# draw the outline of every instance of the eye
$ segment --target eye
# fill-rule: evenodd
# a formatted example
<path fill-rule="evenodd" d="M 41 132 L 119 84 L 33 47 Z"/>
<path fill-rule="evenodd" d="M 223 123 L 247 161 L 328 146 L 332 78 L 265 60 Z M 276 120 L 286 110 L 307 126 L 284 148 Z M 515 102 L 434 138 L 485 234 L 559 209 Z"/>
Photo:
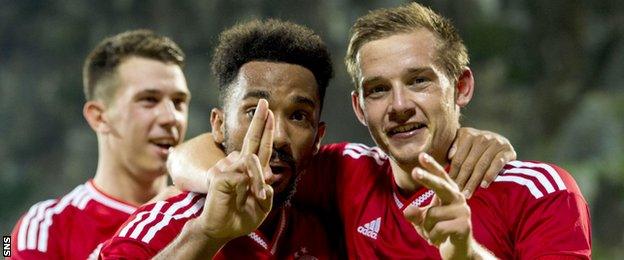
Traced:
<path fill-rule="evenodd" d="M 389 90 L 389 87 L 384 85 L 376 85 L 378 86 L 374 86 L 367 89 L 366 93 L 366 97 L 371 97 L 373 98 L 382 96 L 383 94 Z"/>
<path fill-rule="evenodd" d="M 409 85 L 413 85 L 422 84 L 430 81 L 430 79 L 426 77 L 422 76 L 416 76 L 418 77 L 414 77 Z"/>
<path fill-rule="evenodd" d="M 370 90 L 370 93 L 376 93 L 385 91 L 385 88 L 380 86 L 377 86 Z"/>
<path fill-rule="evenodd" d="M 299 110 L 300 111 L 296 111 L 291 115 L 291 119 L 294 121 L 299 121 L 299 122 L 303 121 L 307 121 L 309 117 L 307 112 Z"/>
<path fill-rule="evenodd" d="M 310 123 L 310 121 L 312 118 L 308 112 L 303 110 L 297 110 L 290 116 L 290 120 L 300 123 Z"/>
<path fill-rule="evenodd" d="M 256 108 L 254 107 L 249 109 L 245 112 L 246 114 L 249 118 L 253 118 L 254 114 L 255 116 Z"/>
<path fill-rule="evenodd" d="M 182 98 L 175 98 L 172 100 L 176 109 L 181 110 L 186 104 L 186 99 Z"/>
<path fill-rule="evenodd" d="M 139 102 L 147 106 L 152 106 L 158 103 L 159 101 L 159 99 L 157 97 L 153 96 L 144 96 L 139 99 Z"/>

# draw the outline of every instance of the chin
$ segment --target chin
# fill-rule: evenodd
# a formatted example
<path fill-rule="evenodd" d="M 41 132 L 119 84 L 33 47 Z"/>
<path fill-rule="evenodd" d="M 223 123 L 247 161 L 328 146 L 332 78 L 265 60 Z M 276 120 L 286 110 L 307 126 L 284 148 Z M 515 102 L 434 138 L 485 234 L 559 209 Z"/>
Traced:
<path fill-rule="evenodd" d="M 162 162 L 158 162 L 156 163 L 152 163 L 148 165 L 146 165 L 142 168 L 146 171 L 144 172 L 149 172 L 151 176 L 159 177 L 163 175 L 166 175 L 167 173 L 166 163 Z"/>

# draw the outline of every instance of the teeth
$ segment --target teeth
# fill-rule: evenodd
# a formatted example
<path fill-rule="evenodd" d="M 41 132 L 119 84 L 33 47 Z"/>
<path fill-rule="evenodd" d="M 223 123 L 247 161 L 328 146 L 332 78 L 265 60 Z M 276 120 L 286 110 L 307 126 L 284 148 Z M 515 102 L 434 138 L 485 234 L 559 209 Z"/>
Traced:
<path fill-rule="evenodd" d="M 405 132 L 424 127 L 424 125 L 422 124 L 409 124 L 407 125 L 401 126 L 394 128 L 390 131 L 390 134 L 394 134 L 398 133 Z"/>
<path fill-rule="evenodd" d="M 159 141 L 155 141 L 153 142 L 157 145 L 164 146 L 173 146 L 174 144 L 175 143 L 171 140 L 157 140 Z"/>

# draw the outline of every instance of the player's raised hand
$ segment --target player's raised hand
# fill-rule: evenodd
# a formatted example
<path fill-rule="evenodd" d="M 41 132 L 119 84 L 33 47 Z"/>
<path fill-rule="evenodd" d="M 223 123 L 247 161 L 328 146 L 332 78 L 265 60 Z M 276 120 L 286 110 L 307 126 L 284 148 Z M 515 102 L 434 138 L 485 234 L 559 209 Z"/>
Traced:
<path fill-rule="evenodd" d="M 463 127 L 458 130 L 456 138 L 448 155 L 451 162 L 451 166 L 449 174 L 455 181 L 466 197 L 470 198 L 479 185 L 485 189 L 493 181 L 506 163 L 516 159 L 516 153 L 508 140 L 504 137 L 496 133 L 472 128 Z"/>
<path fill-rule="evenodd" d="M 408 206 L 404 211 L 404 215 L 410 220 L 418 233 L 429 242 L 439 248 L 443 258 L 448 259 L 462 258 L 471 256 L 481 249 L 475 241 L 472 235 L 471 217 L 471 213 L 464 196 L 461 192 L 457 184 L 448 176 L 442 167 L 430 156 L 422 152 L 419 156 L 419 161 L 422 168 L 416 167 L 412 172 L 412 179 L 435 192 L 435 196 L 430 204 L 424 207 L 420 207 L 413 205 Z"/>
<path fill-rule="evenodd" d="M 213 177 L 207 194 L 203 212 L 199 217 L 202 230 L 211 238 L 228 240 L 249 233 L 257 228 L 267 216 L 272 207 L 273 189 L 264 180 L 265 173 L 270 174 L 270 169 L 267 165 L 272 151 L 272 143 L 274 124 L 273 114 L 268 110 L 268 103 L 264 100 L 260 100 L 255 113 L 244 140 L 241 152 L 232 152 L 209 170 Z"/>

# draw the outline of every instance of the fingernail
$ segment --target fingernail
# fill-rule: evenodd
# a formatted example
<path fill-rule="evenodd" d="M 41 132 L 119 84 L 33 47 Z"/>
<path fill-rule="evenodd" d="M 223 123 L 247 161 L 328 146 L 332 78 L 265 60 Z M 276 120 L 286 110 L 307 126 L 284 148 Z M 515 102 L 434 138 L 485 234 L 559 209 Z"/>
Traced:
<path fill-rule="evenodd" d="M 424 174 L 422 170 L 419 168 L 415 168 L 415 176 L 417 179 L 421 179 L 422 178 Z"/>
<path fill-rule="evenodd" d="M 455 154 L 457 149 L 455 149 L 457 148 L 453 145 L 449 151 L 448 156 L 449 159 L 452 159 Z"/>
<path fill-rule="evenodd" d="M 462 192 L 466 199 L 470 198 L 470 190 L 465 189 L 467 190 L 462 191 Z"/>
<path fill-rule="evenodd" d="M 416 168 L 416 178 L 421 179 L 425 177 L 425 170 L 424 170 L 420 168 Z"/>
<path fill-rule="evenodd" d="M 260 199 L 264 200 L 265 198 L 266 200 L 266 190 L 263 188 L 261 188 L 260 195 Z"/>
<path fill-rule="evenodd" d="M 481 188 L 487 188 L 489 185 L 490 184 L 486 181 L 482 181 L 480 185 Z"/>
<path fill-rule="evenodd" d="M 424 158 L 426 162 L 431 163 L 432 161 L 432 157 L 426 153 L 424 153 Z"/>

